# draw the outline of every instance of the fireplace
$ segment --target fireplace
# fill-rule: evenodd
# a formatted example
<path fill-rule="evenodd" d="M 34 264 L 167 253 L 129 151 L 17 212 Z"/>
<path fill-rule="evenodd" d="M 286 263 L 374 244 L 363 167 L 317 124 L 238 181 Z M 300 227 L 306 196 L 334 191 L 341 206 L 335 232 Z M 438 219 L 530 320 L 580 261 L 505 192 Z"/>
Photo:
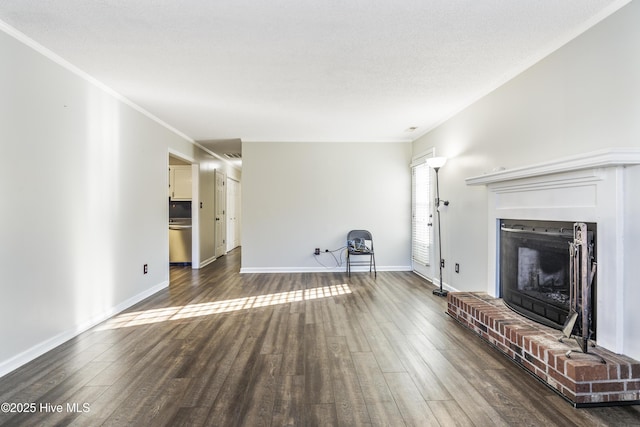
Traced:
<path fill-rule="evenodd" d="M 449 292 L 448 311 L 453 317 L 466 324 L 526 369 L 577 405 L 613 402 L 640 402 L 640 315 L 637 304 L 640 299 L 640 264 L 637 259 L 640 248 L 640 197 L 635 189 L 640 179 L 640 148 L 609 148 L 466 178 L 466 184 L 487 187 L 487 272 L 486 295 Z M 582 300 L 591 295 L 592 316 L 598 315 L 587 328 L 597 331 L 597 340 L 586 344 L 583 336 L 580 340 L 565 339 L 567 328 L 557 329 L 566 317 L 567 307 L 562 301 L 568 290 L 563 290 L 567 267 L 573 285 L 580 276 L 580 283 L 597 283 L 597 295 L 586 292 Z M 574 267 L 560 266 L 540 256 L 539 240 L 572 228 L 577 219 L 582 222 L 575 228 L 571 246 L 567 243 L 549 243 L 549 252 L 565 252 L 564 256 L 573 260 Z M 516 301 L 507 309 L 501 288 L 502 267 L 518 268 L 520 263 L 524 278 L 527 271 L 542 270 L 538 279 L 518 281 L 518 274 L 506 270 L 505 277 L 511 275 Z M 582 262 L 576 276 L 575 259 L 588 260 L 597 253 L 597 266 Z M 516 252 L 501 262 L 501 248 L 510 245 Z M 577 319 L 572 309 L 568 324 L 573 320 L 585 330 L 587 316 Z M 553 328 L 531 320 L 534 314 L 553 324 Z M 501 240 L 503 226 L 520 231 L 509 232 L 507 240 Z M 540 317 L 539 303 L 549 309 Z M 554 297 L 538 295 L 551 290 Z M 528 303 L 533 293 L 537 304 Z M 583 252 L 593 242 L 592 252 Z M 521 219 L 541 222 L 531 224 Z M 538 286 L 537 295 L 530 291 Z M 579 240 L 581 251 L 575 251 Z"/>
<path fill-rule="evenodd" d="M 571 266 L 570 245 L 573 240 L 573 223 L 558 221 L 501 220 L 499 242 L 499 294 L 511 309 L 535 321 L 557 329 L 562 329 L 569 314 L 571 306 L 571 295 L 570 278 Z M 587 223 L 589 243 L 595 248 L 596 225 Z M 595 301 L 596 286 L 594 282 L 591 288 L 590 301 Z M 595 313 L 593 309 L 589 314 L 590 324 L 595 328 Z M 591 330 L 590 338 L 595 340 L 595 330 Z"/>
<path fill-rule="evenodd" d="M 465 179 L 467 184 L 473 186 L 486 186 L 487 206 L 487 272 L 486 290 L 491 297 L 501 296 L 499 285 L 500 273 L 499 265 L 501 224 L 507 220 L 559 221 L 571 224 L 577 220 L 597 226 L 597 241 L 595 247 L 597 254 L 597 267 L 595 277 L 597 284 L 597 295 L 592 304 L 597 313 L 597 321 L 592 323 L 597 330 L 597 346 L 640 360 L 640 310 L 636 307 L 640 296 L 640 286 L 636 280 L 640 275 L 640 264 L 637 260 L 640 243 L 640 198 L 635 188 L 640 180 L 640 148 L 605 148 L 604 149 L 550 160 L 546 162 L 497 171 Z"/>

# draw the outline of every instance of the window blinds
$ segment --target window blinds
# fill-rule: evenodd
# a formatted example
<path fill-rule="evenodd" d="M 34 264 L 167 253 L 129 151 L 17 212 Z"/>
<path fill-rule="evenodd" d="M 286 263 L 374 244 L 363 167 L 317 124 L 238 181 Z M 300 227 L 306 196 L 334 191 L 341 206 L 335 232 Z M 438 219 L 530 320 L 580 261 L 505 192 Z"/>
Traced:
<path fill-rule="evenodd" d="M 430 262 L 430 255 L 431 235 L 430 231 L 431 219 L 430 168 L 423 162 L 415 162 L 412 166 L 412 258 L 414 263 L 421 265 L 428 266 Z"/>

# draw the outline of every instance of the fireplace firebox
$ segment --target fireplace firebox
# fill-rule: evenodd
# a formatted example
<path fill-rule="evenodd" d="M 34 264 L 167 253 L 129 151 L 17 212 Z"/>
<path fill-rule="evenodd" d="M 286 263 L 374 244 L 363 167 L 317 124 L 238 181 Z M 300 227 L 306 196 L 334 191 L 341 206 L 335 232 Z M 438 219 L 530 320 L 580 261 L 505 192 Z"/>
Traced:
<path fill-rule="evenodd" d="M 555 221 L 501 220 L 499 244 L 499 281 L 501 297 L 510 308 L 524 316 L 545 325 L 562 330 L 571 309 L 571 279 L 570 245 L 573 240 L 573 223 Z M 590 222 L 588 238 L 595 249 L 596 225 Z M 595 308 L 592 304 L 591 325 L 595 328 Z M 595 301 L 596 283 L 591 288 L 591 301 Z M 595 339 L 595 329 L 591 334 L 591 339 Z"/>

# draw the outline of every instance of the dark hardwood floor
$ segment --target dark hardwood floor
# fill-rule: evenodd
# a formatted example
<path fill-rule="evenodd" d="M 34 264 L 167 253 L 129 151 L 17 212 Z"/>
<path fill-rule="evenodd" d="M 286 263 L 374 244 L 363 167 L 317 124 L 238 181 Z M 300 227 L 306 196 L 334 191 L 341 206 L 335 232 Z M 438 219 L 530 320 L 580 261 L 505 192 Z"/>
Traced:
<path fill-rule="evenodd" d="M 286 426 L 380 426 L 597 426 L 640 426 L 639 406 L 576 409 L 458 324 L 445 314 L 445 300 L 432 295 L 432 286 L 410 272 L 379 272 L 376 280 L 367 273 L 344 274 L 334 273 L 276 274 L 238 274 L 240 253 L 237 249 L 203 269 L 172 268 L 170 287 L 0 379 L 0 402 L 36 404 L 34 413 L 0 413 L 0 425 L 149 426 Z"/>

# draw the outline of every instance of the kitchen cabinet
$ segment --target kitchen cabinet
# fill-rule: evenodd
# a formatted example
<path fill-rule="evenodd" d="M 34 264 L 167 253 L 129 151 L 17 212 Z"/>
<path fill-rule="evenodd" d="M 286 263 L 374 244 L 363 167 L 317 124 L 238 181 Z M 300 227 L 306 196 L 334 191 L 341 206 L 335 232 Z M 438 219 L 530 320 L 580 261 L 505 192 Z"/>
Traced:
<path fill-rule="evenodd" d="M 192 200 L 192 168 L 189 164 L 185 166 L 181 165 L 171 165 L 169 168 L 169 198 L 173 201 L 188 201 Z"/>

